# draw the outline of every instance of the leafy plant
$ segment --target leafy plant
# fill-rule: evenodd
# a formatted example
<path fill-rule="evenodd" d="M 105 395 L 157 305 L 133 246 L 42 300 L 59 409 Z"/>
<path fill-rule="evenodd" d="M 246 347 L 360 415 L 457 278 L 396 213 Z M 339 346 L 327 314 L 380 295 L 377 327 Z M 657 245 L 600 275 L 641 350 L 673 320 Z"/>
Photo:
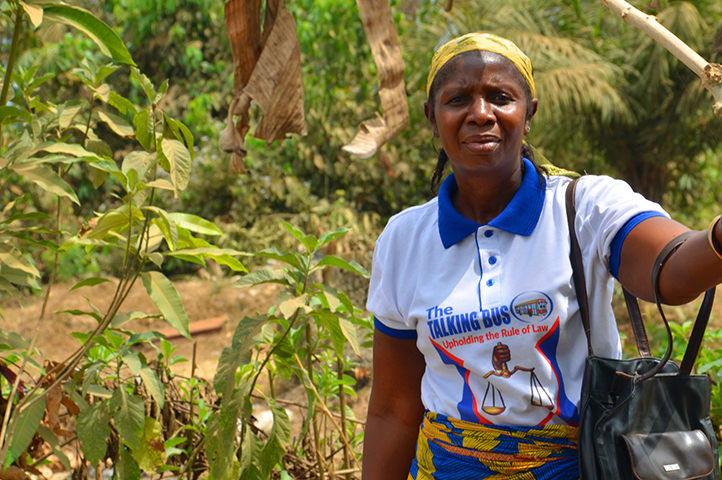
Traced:
<path fill-rule="evenodd" d="M 240 273 L 247 270 L 236 258 L 242 252 L 218 248 L 196 235 L 217 236 L 222 232 L 212 223 L 194 215 L 164 210 L 153 204 L 158 188 L 177 195 L 188 186 L 194 154 L 194 139 L 188 128 L 158 107 L 168 89 L 168 81 L 156 88 L 134 65 L 125 47 L 113 30 L 86 10 L 58 3 L 4 2 L 1 6 L 14 17 L 14 33 L 0 97 L 1 154 L 0 187 L 23 184 L 39 190 L 39 197 L 55 197 L 55 205 L 48 204 L 50 213 L 34 210 L 43 203 L 26 202 L 24 189 L 12 188 L 2 192 L 7 201 L 0 217 L 0 288 L 12 295 L 21 295 L 17 287 L 41 290 L 41 273 L 26 255 L 28 247 L 52 252 L 53 260 L 35 338 L 31 342 L 2 331 L 3 361 L 0 370 L 7 383 L 4 393 L 4 417 L 0 434 L 0 456 L 4 470 L 13 465 L 33 471 L 32 455 L 39 442 L 45 442 L 69 469 L 68 462 L 60 449 L 58 436 L 81 438 L 84 457 L 93 467 L 107 457 L 113 459 L 115 478 L 140 478 L 140 471 L 163 471 L 168 457 L 179 452 L 173 448 L 186 440 L 171 436 L 163 440 L 158 416 L 166 401 L 162 364 L 155 370 L 145 356 L 132 348 L 140 343 L 150 343 L 158 334 L 133 334 L 120 328 L 126 321 L 149 316 L 141 312 L 119 314 L 119 308 L 139 278 L 164 319 L 184 336 L 189 338 L 189 320 L 177 291 L 160 269 L 168 257 L 204 265 L 207 257 Z M 82 346 L 59 363 L 39 361 L 36 340 L 61 257 L 80 248 L 90 253 L 100 248 L 122 252 L 122 271 L 109 306 L 103 313 L 88 300 L 88 309 L 64 312 L 94 318 L 98 325 L 91 331 L 76 334 Z M 140 105 L 118 94 L 107 80 L 121 67 L 113 64 L 99 65 L 88 57 L 67 73 L 84 85 L 88 97 L 57 103 L 38 93 L 41 85 L 54 79 L 52 74 L 41 74 L 39 66 L 15 69 L 20 33 L 28 17 L 35 27 L 47 20 L 64 23 L 86 33 L 111 60 L 131 65 L 131 75 L 146 96 Z M 107 187 L 117 201 L 82 225 L 69 226 L 64 221 L 68 202 L 80 206 L 80 198 L 71 180 L 71 172 L 87 177 L 94 188 Z M 57 420 L 61 407 L 77 419 L 76 432 L 65 430 Z M 91 288 L 110 279 L 90 276 L 72 288 Z M 113 152 L 118 138 L 136 142 L 132 148 Z M 197 384 L 190 382 L 187 399 L 193 406 Z M 115 436 L 114 451 L 106 449 L 112 432 Z"/>
<path fill-rule="evenodd" d="M 325 478 L 325 473 L 338 467 L 326 461 L 337 451 L 343 451 L 342 470 L 354 471 L 353 466 L 359 467 L 357 451 L 362 433 L 356 431 L 346 404 L 347 395 L 353 395 L 354 379 L 345 373 L 351 365 L 345 354 L 348 348 L 358 356 L 360 345 L 358 328 L 372 329 L 371 324 L 351 302 L 346 294 L 316 281 L 320 272 L 329 267 L 337 267 L 368 277 L 367 271 L 360 265 L 332 255 L 323 255 L 323 248 L 346 233 L 348 229 L 339 229 L 317 237 L 305 233 L 284 221 L 285 227 L 303 247 L 302 253 L 280 251 L 274 248 L 261 251 L 257 256 L 286 265 L 274 270 L 260 270 L 242 277 L 236 283 L 237 287 L 273 283 L 284 286 L 277 304 L 266 314 L 243 318 L 235 330 L 231 345 L 223 350 L 214 379 L 214 387 L 221 399 L 219 411 L 211 416 L 208 423 L 206 452 L 209 460 L 211 478 L 229 478 L 239 472 L 242 479 L 268 478 L 273 468 L 280 463 L 290 445 L 290 426 L 288 416 L 275 397 L 273 379 L 294 376 L 303 384 L 307 395 L 307 415 L 302 437 L 296 445 L 294 454 L 308 456 L 307 460 L 314 464 L 320 478 Z M 259 397 L 267 403 L 274 417 L 273 429 L 267 435 L 254 429 L 251 413 L 251 399 Z M 264 374 L 269 375 L 271 386 L 270 397 L 257 391 L 258 378 Z M 339 398 L 338 407 L 329 406 L 330 398 Z M 308 449 L 303 448 L 305 438 L 310 440 Z M 235 439 L 239 428 L 241 438 Z"/>

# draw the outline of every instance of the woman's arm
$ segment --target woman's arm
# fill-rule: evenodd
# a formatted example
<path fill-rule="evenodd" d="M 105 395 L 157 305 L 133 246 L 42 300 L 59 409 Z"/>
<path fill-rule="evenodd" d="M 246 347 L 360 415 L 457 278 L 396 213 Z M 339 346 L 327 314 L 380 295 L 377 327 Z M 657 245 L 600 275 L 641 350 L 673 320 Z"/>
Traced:
<path fill-rule="evenodd" d="M 707 238 L 707 230 L 697 233 L 686 241 L 669 259 L 662 269 L 660 279 L 660 292 L 664 303 L 675 305 L 687 303 L 693 300 L 699 295 L 710 288 L 722 282 L 722 261 L 712 249 Z M 689 229 L 675 221 L 661 217 L 653 217 L 639 223 L 628 235 L 622 247 L 619 270 L 619 279 L 621 284 L 634 295 L 648 301 L 654 301 L 653 287 L 651 279 L 654 263 L 658 255 L 668 242 Z M 718 223 L 714 230 L 718 243 L 722 244 L 722 224 Z"/>
<path fill-rule="evenodd" d="M 424 408 L 421 399 L 421 381 L 425 368 L 424 358 L 417 348 L 415 340 L 395 338 L 376 330 L 374 335 L 373 358 L 373 382 L 369 405 L 364 441 L 362 480 L 406 480 L 415 454 L 415 447 L 420 425 L 424 414 Z"/>

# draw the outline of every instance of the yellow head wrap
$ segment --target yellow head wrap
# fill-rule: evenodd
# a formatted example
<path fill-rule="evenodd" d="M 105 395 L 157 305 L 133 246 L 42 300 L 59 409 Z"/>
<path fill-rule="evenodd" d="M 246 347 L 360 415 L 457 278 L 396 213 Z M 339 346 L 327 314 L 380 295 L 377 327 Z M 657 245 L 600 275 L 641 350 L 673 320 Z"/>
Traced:
<path fill-rule="evenodd" d="M 443 66 L 455 56 L 468 51 L 489 51 L 502 55 L 511 61 L 521 73 L 530 87 L 532 97 L 535 97 L 535 87 L 532 74 L 532 66 L 529 59 L 513 42 L 490 33 L 470 33 L 447 42 L 437 50 L 433 57 L 427 83 L 426 94 L 429 95 L 432 83 Z"/>

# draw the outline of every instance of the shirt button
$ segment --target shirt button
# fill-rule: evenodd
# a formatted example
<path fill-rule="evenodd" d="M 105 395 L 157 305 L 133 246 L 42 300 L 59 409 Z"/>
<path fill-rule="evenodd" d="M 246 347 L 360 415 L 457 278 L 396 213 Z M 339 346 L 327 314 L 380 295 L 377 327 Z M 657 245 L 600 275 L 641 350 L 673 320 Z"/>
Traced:
<path fill-rule="evenodd" d="M 489 263 L 489 264 L 493 265 L 497 262 L 497 258 L 495 257 L 490 257 L 488 261 Z"/>
<path fill-rule="evenodd" d="M 486 230 L 484 233 L 484 235 L 488 238 L 492 237 L 493 235 L 493 231 L 491 230 Z"/>
<path fill-rule="evenodd" d="M 491 279 L 486 282 L 487 286 L 489 286 L 490 287 L 494 285 L 494 281 L 495 280 Z"/>

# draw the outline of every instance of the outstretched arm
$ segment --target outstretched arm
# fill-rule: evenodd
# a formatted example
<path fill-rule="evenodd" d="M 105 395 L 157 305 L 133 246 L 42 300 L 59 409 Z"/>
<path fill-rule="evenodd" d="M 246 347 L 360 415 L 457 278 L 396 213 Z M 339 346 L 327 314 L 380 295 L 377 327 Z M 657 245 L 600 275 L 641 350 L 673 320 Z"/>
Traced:
<path fill-rule="evenodd" d="M 420 425 L 424 414 L 424 408 L 421 399 L 421 380 L 425 367 L 423 355 L 419 352 L 415 340 L 395 338 L 376 330 L 374 336 L 373 359 L 373 382 L 369 405 L 364 441 L 362 480 L 406 480 L 415 452 L 415 447 Z"/>
<path fill-rule="evenodd" d="M 664 303 L 674 305 L 688 303 L 705 291 L 722 282 L 722 261 L 711 247 L 707 235 L 708 231 L 702 231 L 689 238 L 669 259 L 662 269 L 660 276 L 660 292 Z M 653 217 L 641 222 L 629 233 L 622 246 L 619 270 L 619 279 L 623 286 L 633 294 L 647 301 L 654 301 L 652 278 L 653 266 L 658 254 L 668 242 L 690 229 L 675 221 L 661 217 Z M 718 222 L 713 231 L 718 244 L 722 246 L 722 222 Z"/>

